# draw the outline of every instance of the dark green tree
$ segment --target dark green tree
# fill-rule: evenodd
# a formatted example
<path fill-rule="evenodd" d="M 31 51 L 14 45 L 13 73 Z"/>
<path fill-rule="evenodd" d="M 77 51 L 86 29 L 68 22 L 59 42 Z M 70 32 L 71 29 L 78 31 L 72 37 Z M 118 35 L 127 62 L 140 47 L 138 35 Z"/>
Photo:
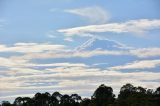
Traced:
<path fill-rule="evenodd" d="M 92 97 L 93 104 L 96 106 L 109 106 L 109 104 L 113 104 L 115 99 L 115 95 L 113 93 L 113 89 L 110 87 L 106 86 L 103 84 L 99 86 L 94 93 Z"/>
<path fill-rule="evenodd" d="M 69 97 L 71 98 L 71 102 L 72 106 L 79 106 L 79 104 L 81 101 L 81 96 L 80 96 L 77 94 L 73 94 Z"/>
<path fill-rule="evenodd" d="M 17 97 L 14 102 L 14 106 L 22 106 L 23 104 L 23 102 L 22 97 Z"/>
<path fill-rule="evenodd" d="M 49 106 L 49 105 L 51 102 L 51 95 L 47 92 L 45 93 L 40 94 L 42 93 L 36 93 L 34 97 L 35 105 L 40 106 Z"/>
<path fill-rule="evenodd" d="M 2 105 L 0 106 L 12 106 L 12 104 L 8 101 L 2 101 Z"/>
<path fill-rule="evenodd" d="M 131 84 L 128 83 L 128 84 L 122 86 L 120 90 L 120 94 L 118 96 L 118 104 L 121 106 L 128 106 L 127 98 L 132 94 L 136 92 L 136 88 Z"/>
<path fill-rule="evenodd" d="M 91 104 L 91 100 L 87 98 L 84 98 L 81 102 L 80 106 L 90 106 Z"/>
<path fill-rule="evenodd" d="M 160 87 L 158 87 L 154 93 L 154 102 L 155 106 L 160 106 Z"/>
<path fill-rule="evenodd" d="M 69 95 L 66 94 L 61 97 L 61 101 L 60 106 L 71 106 L 71 101 L 72 101 Z"/>
<path fill-rule="evenodd" d="M 54 103 L 55 101 L 57 105 L 60 104 L 61 100 L 61 98 L 63 95 L 58 92 L 54 92 L 52 95 L 52 98 L 55 100 Z"/>
<path fill-rule="evenodd" d="M 150 90 L 146 90 L 145 88 L 138 86 L 139 87 L 134 87 L 134 86 L 130 84 L 127 84 L 123 86 L 122 87 L 120 91 L 120 94 L 118 96 L 118 105 L 121 106 L 157 106 L 155 105 L 154 105 L 153 98 L 154 98 L 153 94 L 153 90 L 149 89 Z"/>

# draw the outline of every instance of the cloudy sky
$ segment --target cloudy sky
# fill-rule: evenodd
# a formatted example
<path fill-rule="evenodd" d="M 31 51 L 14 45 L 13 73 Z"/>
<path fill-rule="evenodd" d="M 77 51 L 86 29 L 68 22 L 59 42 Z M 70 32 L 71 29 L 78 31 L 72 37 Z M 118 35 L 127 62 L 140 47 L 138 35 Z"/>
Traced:
<path fill-rule="evenodd" d="M 32 96 L 37 92 L 50 92 L 59 91 L 63 94 L 66 93 L 70 94 L 73 93 L 77 93 L 84 97 L 91 96 L 96 88 L 103 83 L 114 88 L 115 95 L 119 92 L 119 88 L 124 84 L 129 83 L 149 88 L 155 88 L 160 86 L 160 16 L 159 12 L 160 8 L 160 4 L 159 0 L 89 0 L 0 0 L 0 81 L 0 101 L 5 100 L 13 101 L 14 98 L 18 96 Z"/>

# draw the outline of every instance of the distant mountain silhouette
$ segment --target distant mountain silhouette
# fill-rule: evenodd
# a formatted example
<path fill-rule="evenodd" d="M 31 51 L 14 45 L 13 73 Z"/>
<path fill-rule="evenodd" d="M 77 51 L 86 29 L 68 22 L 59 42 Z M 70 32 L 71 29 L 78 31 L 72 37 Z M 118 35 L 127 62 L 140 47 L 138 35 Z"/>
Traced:
<path fill-rule="evenodd" d="M 90 39 L 84 43 L 80 46 L 75 49 L 78 51 L 88 51 L 100 49 L 98 50 L 126 50 L 129 48 L 127 47 L 126 46 L 115 41 L 110 40 L 106 39 L 96 38 L 92 38 Z"/>

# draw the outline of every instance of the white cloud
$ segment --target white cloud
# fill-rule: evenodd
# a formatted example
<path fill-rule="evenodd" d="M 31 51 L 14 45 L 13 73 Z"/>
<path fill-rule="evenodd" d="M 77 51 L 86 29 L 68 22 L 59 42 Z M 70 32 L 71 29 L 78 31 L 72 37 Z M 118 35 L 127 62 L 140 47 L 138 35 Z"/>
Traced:
<path fill-rule="evenodd" d="M 56 38 L 56 36 L 54 35 L 48 35 L 49 38 Z"/>
<path fill-rule="evenodd" d="M 95 66 L 104 65 L 108 65 L 108 63 L 96 63 L 91 65 Z"/>
<path fill-rule="evenodd" d="M 95 50 L 91 51 L 79 51 L 81 52 L 77 51 L 78 52 L 74 51 L 67 51 L 57 52 L 53 52 L 37 53 L 28 53 L 22 56 L 12 56 L 13 59 L 21 59 L 19 58 L 27 60 L 37 59 L 41 59 L 56 58 L 72 58 L 77 57 L 81 58 L 85 58 L 101 55 L 118 55 L 116 56 L 121 55 L 126 55 L 124 54 L 128 55 L 128 52 L 121 51 L 117 51 L 101 50 Z"/>
<path fill-rule="evenodd" d="M 57 35 L 56 37 L 57 33 L 56 31 L 48 31 L 46 34 L 47 37 L 52 38 L 57 38 Z"/>
<path fill-rule="evenodd" d="M 89 51 L 78 51 L 64 50 L 65 47 L 48 44 L 44 43 L 40 44 L 34 43 L 17 43 L 11 46 L 0 45 L 0 52 L 20 52 L 25 54 L 16 56 L 4 57 L 0 57 L 1 62 L 0 67 L 7 67 L 7 69 L 3 69 L 1 72 L 0 82 L 4 82 L 0 84 L 0 92 L 14 91 L 18 92 L 22 90 L 26 91 L 33 90 L 56 90 L 70 93 L 77 92 L 83 96 L 83 92 L 88 92 L 86 93 L 92 94 L 96 87 L 103 83 L 113 87 L 117 92 L 121 86 L 126 83 L 130 82 L 136 85 L 141 85 L 145 87 L 152 88 L 156 88 L 159 83 L 160 79 L 160 72 L 148 72 L 143 71 L 143 73 L 141 69 L 148 69 L 155 68 L 160 65 L 160 60 L 147 60 L 135 61 L 135 62 L 119 66 L 111 67 L 112 70 L 105 70 L 97 68 L 92 67 L 82 63 L 68 63 L 70 62 L 62 63 L 47 63 L 49 64 L 32 63 L 31 59 L 64 58 L 80 57 L 83 58 L 90 57 L 98 55 L 135 55 L 141 58 L 160 55 L 156 52 L 158 52 L 160 48 L 147 48 L 124 51 L 97 50 Z M 118 72 L 122 69 L 138 69 L 142 72 Z M 93 65 L 100 65 L 104 63 L 98 63 Z M 24 50 L 25 47 L 30 48 L 30 49 Z M 43 71 L 39 69 L 43 66 Z M 31 47 L 33 51 L 30 51 Z M 34 48 L 35 50 L 37 52 L 34 52 Z"/>
<path fill-rule="evenodd" d="M 4 61 L 0 64 L 1 67 L 15 67 L 15 68 L 32 66 L 36 64 L 34 64 L 29 63 L 34 59 L 38 59 L 63 58 L 85 58 L 97 56 L 102 55 L 107 56 L 111 55 L 118 56 L 122 56 L 126 55 L 131 56 L 135 56 L 139 58 L 146 58 L 160 56 L 160 48 L 146 48 L 138 49 L 120 50 L 104 50 L 98 49 L 90 51 L 82 51 L 65 49 L 63 48 L 68 48 L 62 45 L 55 45 L 43 43 L 42 44 L 32 43 L 17 43 L 12 46 L 0 45 L 0 52 L 19 52 L 23 54 L 19 55 L 15 55 L 11 54 L 11 56 L 7 57 L 0 57 L 0 61 Z M 53 64 L 48 64 L 48 66 L 53 66 Z M 88 45 L 82 45 L 82 48 L 86 46 Z"/>
<path fill-rule="evenodd" d="M 75 41 L 72 39 L 74 38 L 68 37 L 64 39 L 66 41 L 71 42 Z"/>
<path fill-rule="evenodd" d="M 87 18 L 88 18 L 89 21 L 94 24 L 100 24 L 105 23 L 109 20 L 110 16 L 108 12 L 100 7 L 96 6 L 92 6 L 94 7 L 88 7 L 75 9 L 65 10 L 65 12 L 71 13 L 77 15 Z"/>
<path fill-rule="evenodd" d="M 0 99 L 6 99 L 10 98 L 23 97 L 31 97 L 32 96 L 33 98 L 34 94 L 20 94 L 18 95 L 12 95 L 0 97 Z"/>
<path fill-rule="evenodd" d="M 64 52 L 64 50 L 60 51 L 53 51 L 43 52 L 39 52 L 25 53 L 24 55 L 20 56 L 14 56 L 10 57 L 13 61 L 15 60 L 19 60 L 23 61 L 23 60 L 25 61 L 35 59 L 40 59 L 57 58 L 72 58 L 76 57 L 81 58 L 86 58 L 96 56 L 102 55 L 107 56 L 111 55 L 118 56 L 122 56 L 126 55 L 131 56 L 135 56 L 139 58 L 146 58 L 160 56 L 159 51 L 158 53 L 159 49 L 160 48 L 147 48 L 143 49 L 139 49 L 123 50 L 98 50 L 100 49 L 89 51 L 78 51 L 74 50 L 76 51 L 67 50 L 67 48 Z M 145 51 L 145 53 L 142 52 Z"/>
<path fill-rule="evenodd" d="M 68 93 L 76 92 L 83 96 L 83 92 L 87 92 L 91 95 L 95 89 L 101 84 L 103 83 L 114 88 L 114 90 L 118 91 L 121 86 L 129 82 L 133 83 L 135 85 L 140 85 L 149 88 L 155 88 L 158 86 L 160 78 L 159 79 L 160 73 L 156 72 L 157 73 L 151 72 L 130 72 L 132 73 L 127 72 L 123 73 L 124 72 L 114 71 L 103 70 L 96 68 L 89 67 L 85 67 L 82 65 L 77 65 L 70 63 L 63 63 L 61 64 L 57 64 L 57 66 L 63 65 L 61 66 L 63 67 L 49 68 L 44 69 L 42 73 L 33 74 L 34 70 L 33 68 L 33 71 L 28 71 L 27 75 L 24 73 L 20 75 L 16 76 L 14 76 L 9 72 L 11 71 L 5 71 L 9 74 L 7 76 L 3 77 L 0 78 L 0 82 L 4 82 L 0 84 L 0 89 L 3 93 L 8 91 L 12 92 L 24 90 L 26 92 L 32 90 L 41 90 L 45 89 L 46 91 L 51 90 L 52 90 L 52 92 L 59 90 L 57 91 L 62 91 L 66 94 L 65 90 Z M 66 67 L 71 66 L 68 68 Z M 23 70 L 23 68 L 20 69 Z"/>
<path fill-rule="evenodd" d="M 130 53 L 138 57 L 143 58 L 151 57 L 160 56 L 160 48 L 140 48 L 138 49 L 130 50 Z"/>
<path fill-rule="evenodd" d="M 87 67 L 87 65 L 80 63 L 71 63 L 73 64 L 69 63 L 54 63 L 52 64 L 31 64 L 28 66 L 50 66 L 63 67 Z"/>
<path fill-rule="evenodd" d="M 125 64 L 127 65 L 116 66 L 109 68 L 112 70 L 117 70 L 130 69 L 142 69 L 155 68 L 158 66 L 160 66 L 160 60 L 142 60 L 140 61 L 134 61 L 136 62 Z"/>
<path fill-rule="evenodd" d="M 160 28 L 160 20 L 151 20 L 145 19 L 141 19 L 139 20 L 132 20 L 122 23 L 111 23 L 99 25 L 92 25 L 79 27 L 64 29 L 59 29 L 58 32 L 63 33 L 65 33 L 66 36 L 75 36 L 73 35 L 83 36 L 83 34 L 97 33 L 106 32 L 123 33 L 129 32 L 132 33 L 136 33 L 140 34 L 145 32 L 146 31 L 153 29 Z"/>
<path fill-rule="evenodd" d="M 51 51 L 57 51 L 64 50 L 66 47 L 63 45 L 57 45 L 45 43 L 17 43 L 12 46 L 0 45 L 0 52 L 16 52 L 27 53 L 31 53 L 36 52 L 34 53 L 38 52 Z"/>
<path fill-rule="evenodd" d="M 24 65 L 28 60 L 26 60 L 21 58 L 17 59 L 19 58 L 16 59 L 12 58 L 8 58 L 0 57 L 1 64 L 0 65 L 0 66 L 5 67 L 13 67 L 17 66 L 20 67 Z"/>

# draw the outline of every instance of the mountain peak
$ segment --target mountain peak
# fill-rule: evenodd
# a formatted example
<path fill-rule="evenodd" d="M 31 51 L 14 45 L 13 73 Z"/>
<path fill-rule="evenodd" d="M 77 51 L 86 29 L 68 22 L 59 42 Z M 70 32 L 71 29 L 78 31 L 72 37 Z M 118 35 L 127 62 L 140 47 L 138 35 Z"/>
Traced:
<path fill-rule="evenodd" d="M 98 50 L 122 50 L 126 49 L 126 46 L 118 42 L 111 40 L 107 39 L 97 38 L 93 37 L 95 38 L 92 38 L 87 41 L 80 46 L 75 49 L 78 51 L 83 51 Z"/>

